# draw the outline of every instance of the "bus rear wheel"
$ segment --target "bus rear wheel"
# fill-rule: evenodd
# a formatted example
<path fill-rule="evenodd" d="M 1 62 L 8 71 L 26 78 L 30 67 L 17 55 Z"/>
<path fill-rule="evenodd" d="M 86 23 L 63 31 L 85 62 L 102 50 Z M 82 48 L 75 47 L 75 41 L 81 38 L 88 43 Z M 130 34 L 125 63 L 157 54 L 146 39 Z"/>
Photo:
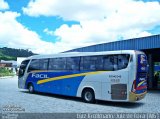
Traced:
<path fill-rule="evenodd" d="M 29 94 L 30 93 L 34 93 L 34 88 L 33 84 L 30 83 L 28 87 Z"/>
<path fill-rule="evenodd" d="M 82 99 L 83 97 L 84 102 L 89 103 L 94 103 L 95 102 L 95 98 L 94 91 L 91 89 L 85 89 L 82 94 Z"/>

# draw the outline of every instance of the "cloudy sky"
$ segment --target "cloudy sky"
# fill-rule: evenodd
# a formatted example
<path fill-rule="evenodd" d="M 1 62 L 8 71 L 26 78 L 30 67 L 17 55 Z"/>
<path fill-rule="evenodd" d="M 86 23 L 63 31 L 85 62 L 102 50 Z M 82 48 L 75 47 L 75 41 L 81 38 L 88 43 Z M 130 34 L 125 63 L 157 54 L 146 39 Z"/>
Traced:
<path fill-rule="evenodd" d="M 80 47 L 114 41 L 140 37 L 153 35 L 160 34 L 160 0 L 0 0 L 0 47 L 7 47 L 29 49 L 35 53 L 44 54 L 56 53 Z"/>

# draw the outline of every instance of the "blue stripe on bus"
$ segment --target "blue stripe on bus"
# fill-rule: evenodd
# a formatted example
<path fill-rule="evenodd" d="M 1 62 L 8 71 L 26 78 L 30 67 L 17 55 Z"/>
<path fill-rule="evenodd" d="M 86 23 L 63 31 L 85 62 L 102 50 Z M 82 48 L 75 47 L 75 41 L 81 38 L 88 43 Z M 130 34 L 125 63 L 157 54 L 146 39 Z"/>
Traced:
<path fill-rule="evenodd" d="M 81 76 L 69 78 L 58 80 L 53 81 L 44 83 L 42 84 L 38 84 L 36 83 L 40 80 L 42 80 L 42 78 L 34 77 L 32 77 L 33 73 L 34 75 L 37 74 L 35 75 L 40 74 L 48 75 L 46 76 L 49 78 L 51 78 L 61 76 L 76 74 L 77 74 L 81 73 L 77 71 L 78 72 L 35 72 L 29 73 L 28 77 L 26 81 L 26 90 L 27 88 L 28 83 L 33 83 L 35 91 L 44 92 L 48 93 L 59 94 L 71 96 L 76 96 L 78 88 L 81 82 L 85 76 Z"/>

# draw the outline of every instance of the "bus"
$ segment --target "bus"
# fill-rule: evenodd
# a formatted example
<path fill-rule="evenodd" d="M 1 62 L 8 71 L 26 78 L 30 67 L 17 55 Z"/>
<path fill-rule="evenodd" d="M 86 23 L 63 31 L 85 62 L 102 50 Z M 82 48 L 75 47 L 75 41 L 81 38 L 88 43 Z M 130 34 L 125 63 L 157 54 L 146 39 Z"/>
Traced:
<path fill-rule="evenodd" d="M 27 89 L 31 93 L 38 92 L 55 94 L 67 96 L 73 96 L 82 98 L 85 102 L 89 103 L 93 103 L 97 100 L 111 101 L 126 102 L 132 102 L 140 100 L 144 98 L 147 92 L 147 57 L 143 52 L 134 50 L 122 50 L 118 51 L 113 51 L 91 52 L 72 52 L 62 53 L 50 55 L 37 55 L 29 57 L 21 63 L 18 75 L 18 87 L 21 89 Z"/>

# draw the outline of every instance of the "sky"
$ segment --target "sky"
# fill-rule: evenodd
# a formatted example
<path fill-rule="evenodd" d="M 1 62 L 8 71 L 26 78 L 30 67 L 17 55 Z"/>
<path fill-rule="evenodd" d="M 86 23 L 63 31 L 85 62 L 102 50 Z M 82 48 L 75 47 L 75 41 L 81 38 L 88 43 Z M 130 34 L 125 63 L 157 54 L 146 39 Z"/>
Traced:
<path fill-rule="evenodd" d="M 148 36 L 160 34 L 160 0 L 0 0 L 0 47 L 7 47 L 21 49 L 27 49 L 35 53 L 42 54 L 51 54 L 65 51 L 81 47 L 97 44 L 116 41 Z"/>

